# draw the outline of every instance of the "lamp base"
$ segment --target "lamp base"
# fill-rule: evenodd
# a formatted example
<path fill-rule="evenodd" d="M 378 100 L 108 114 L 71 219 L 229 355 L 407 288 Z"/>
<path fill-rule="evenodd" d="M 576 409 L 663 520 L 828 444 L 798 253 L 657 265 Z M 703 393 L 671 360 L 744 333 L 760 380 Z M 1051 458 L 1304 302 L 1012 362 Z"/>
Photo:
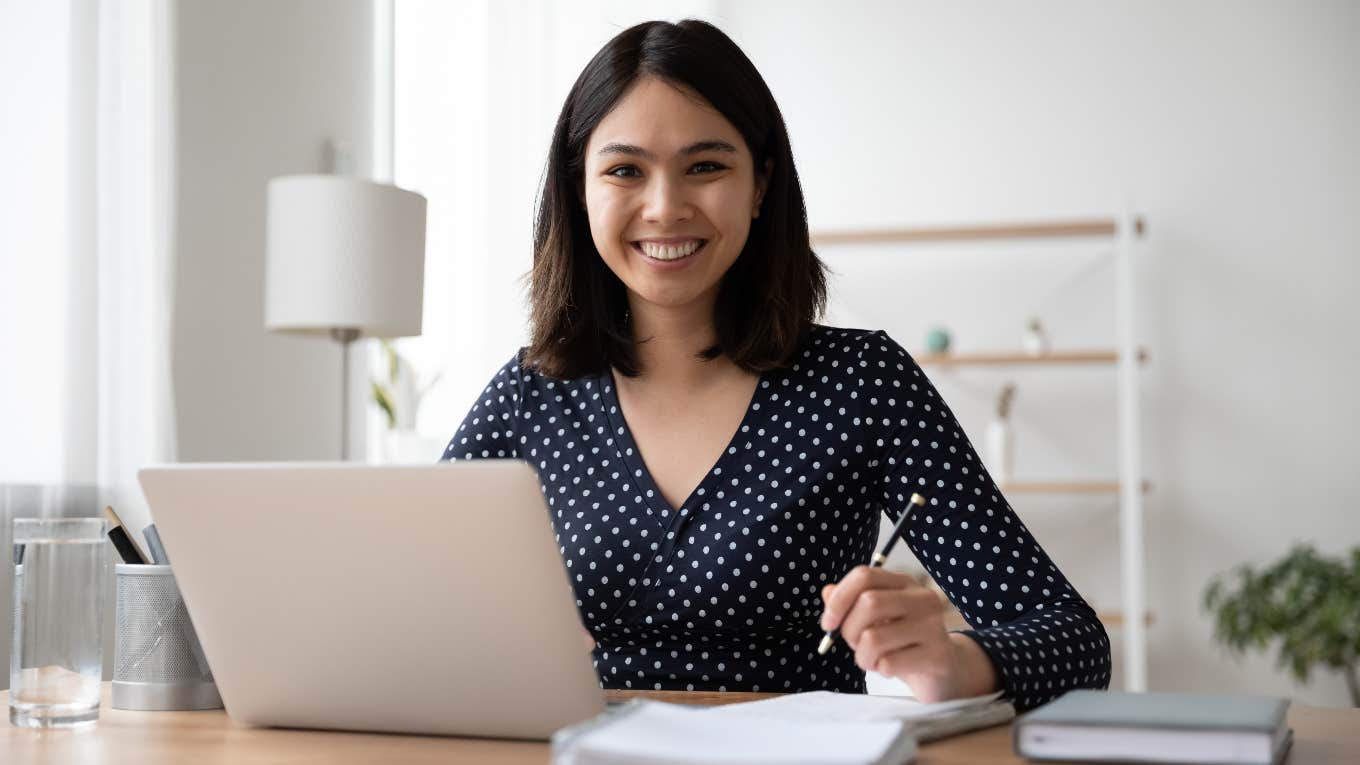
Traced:
<path fill-rule="evenodd" d="M 341 404 L 341 461 L 349 461 L 349 412 L 348 408 L 350 367 L 350 347 L 360 334 L 360 330 L 356 328 L 331 328 L 329 332 L 331 338 L 342 345 Z"/>

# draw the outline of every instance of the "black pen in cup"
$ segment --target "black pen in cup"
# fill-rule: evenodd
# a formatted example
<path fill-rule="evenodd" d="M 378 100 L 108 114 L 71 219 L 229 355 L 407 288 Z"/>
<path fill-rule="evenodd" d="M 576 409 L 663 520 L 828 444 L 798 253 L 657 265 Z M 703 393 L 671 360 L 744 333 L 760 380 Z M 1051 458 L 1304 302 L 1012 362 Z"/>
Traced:
<path fill-rule="evenodd" d="M 895 545 L 911 514 L 914 506 L 925 506 L 925 500 L 920 494 L 912 493 L 908 505 L 903 511 L 880 552 L 873 557 L 870 567 L 875 568 L 882 567 L 886 562 L 891 551 Z M 819 655 L 826 654 L 833 645 L 839 628 L 827 631 L 817 649 Z"/>
<path fill-rule="evenodd" d="M 110 525 L 107 534 L 124 563 L 142 565 L 148 562 L 138 549 L 127 532 L 121 520 L 112 507 L 106 506 L 103 513 Z"/>

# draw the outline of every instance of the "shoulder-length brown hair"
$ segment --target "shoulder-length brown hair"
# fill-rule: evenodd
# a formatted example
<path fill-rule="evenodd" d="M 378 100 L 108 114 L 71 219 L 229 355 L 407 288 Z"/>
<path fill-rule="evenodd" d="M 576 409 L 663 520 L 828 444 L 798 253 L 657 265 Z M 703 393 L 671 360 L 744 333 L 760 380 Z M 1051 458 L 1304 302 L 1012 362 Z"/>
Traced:
<path fill-rule="evenodd" d="M 570 91 L 554 128 L 534 231 L 534 260 L 530 278 L 532 340 L 523 360 L 548 376 L 569 379 L 614 369 L 631 377 L 641 372 L 628 316 L 626 288 L 602 260 L 593 243 L 582 195 L 585 147 L 594 129 L 640 77 L 655 76 L 691 89 L 712 104 L 743 136 L 757 169 L 770 168 L 767 189 L 742 252 L 722 279 L 715 308 L 716 345 L 700 354 L 708 360 L 725 354 L 742 367 L 755 373 L 784 366 L 826 304 L 826 269 L 811 249 L 803 198 L 783 118 L 765 81 L 737 45 L 719 29 L 702 21 L 686 20 L 679 23 L 647 22 L 627 29 L 608 42 L 585 67 Z"/>

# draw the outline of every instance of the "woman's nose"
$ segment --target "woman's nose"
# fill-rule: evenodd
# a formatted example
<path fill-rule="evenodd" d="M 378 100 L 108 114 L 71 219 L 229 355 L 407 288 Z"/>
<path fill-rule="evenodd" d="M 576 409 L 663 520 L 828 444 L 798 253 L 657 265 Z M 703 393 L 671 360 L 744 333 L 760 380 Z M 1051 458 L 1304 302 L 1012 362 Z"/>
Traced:
<path fill-rule="evenodd" d="M 662 225 L 668 225 L 690 219 L 693 214 L 692 205 L 687 196 L 683 183 L 663 177 L 659 177 L 650 181 L 644 199 L 643 217 L 647 222 Z"/>

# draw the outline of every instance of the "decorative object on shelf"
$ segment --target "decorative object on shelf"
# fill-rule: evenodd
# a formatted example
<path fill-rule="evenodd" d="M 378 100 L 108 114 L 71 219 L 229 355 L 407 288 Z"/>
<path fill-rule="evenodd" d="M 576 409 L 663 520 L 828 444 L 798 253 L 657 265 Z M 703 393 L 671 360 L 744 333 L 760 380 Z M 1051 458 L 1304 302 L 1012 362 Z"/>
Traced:
<path fill-rule="evenodd" d="M 426 198 L 416 193 L 361 178 L 336 175 L 298 175 L 271 179 L 267 188 L 267 236 L 265 326 L 268 331 L 330 337 L 341 345 L 341 459 L 349 458 L 349 349 L 354 340 L 364 336 L 395 337 L 421 334 L 426 216 Z"/>
<path fill-rule="evenodd" d="M 1286 668 L 1299 683 L 1307 682 L 1313 669 L 1324 668 L 1340 671 L 1345 679 L 1352 705 L 1360 707 L 1360 545 L 1351 549 L 1347 558 L 1339 559 L 1320 556 L 1310 545 L 1297 545 L 1276 563 L 1259 570 L 1244 564 L 1230 573 L 1213 578 L 1204 593 L 1204 606 L 1214 618 L 1214 638 L 1239 654 L 1251 649 L 1264 650 L 1277 641 L 1276 666 Z"/>
<path fill-rule="evenodd" d="M 1013 462 L 1014 440 L 1009 416 L 1016 389 L 1014 383 L 1007 383 L 1003 388 L 998 399 L 996 417 L 989 423 L 986 433 L 987 455 L 987 468 L 994 481 L 998 484 L 1004 484 L 1013 478 Z"/>
<path fill-rule="evenodd" d="M 926 347 L 929 352 L 933 354 L 943 354 L 949 351 L 951 340 L 951 336 L 947 328 L 940 326 L 935 326 L 928 331 L 926 338 Z"/>
<path fill-rule="evenodd" d="M 1023 338 L 1022 346 L 1025 352 L 1034 356 L 1041 356 L 1048 352 L 1050 348 L 1049 340 L 1038 317 L 1031 317 L 1028 322 L 1026 332 Z"/>

